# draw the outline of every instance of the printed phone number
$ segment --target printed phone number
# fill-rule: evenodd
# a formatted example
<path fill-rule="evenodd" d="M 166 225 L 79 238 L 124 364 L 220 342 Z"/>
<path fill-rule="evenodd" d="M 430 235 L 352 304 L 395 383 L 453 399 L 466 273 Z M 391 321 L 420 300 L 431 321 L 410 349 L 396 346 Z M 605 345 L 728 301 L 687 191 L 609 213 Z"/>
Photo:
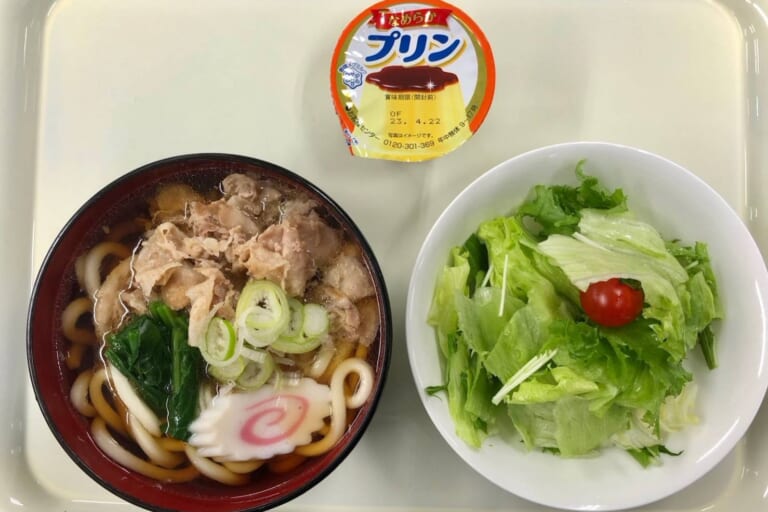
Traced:
<path fill-rule="evenodd" d="M 390 147 L 393 149 L 414 150 L 423 149 L 429 148 L 435 146 L 435 141 L 429 141 L 414 143 L 405 142 L 393 141 L 389 139 L 384 139 L 383 145 Z"/>

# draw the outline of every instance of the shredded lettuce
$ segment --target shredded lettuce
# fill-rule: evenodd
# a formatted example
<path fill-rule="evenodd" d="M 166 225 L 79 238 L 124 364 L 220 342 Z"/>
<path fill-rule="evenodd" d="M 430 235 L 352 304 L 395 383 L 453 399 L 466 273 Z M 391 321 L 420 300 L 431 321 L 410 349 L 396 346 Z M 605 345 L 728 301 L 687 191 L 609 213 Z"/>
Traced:
<path fill-rule="evenodd" d="M 661 454 L 675 454 L 664 446 L 665 433 L 699 421 L 695 414 L 695 386 L 684 362 L 698 344 L 710 369 L 717 365 L 713 323 L 724 316 L 706 244 L 666 240 L 654 227 L 632 215 L 622 189 L 608 190 L 596 178 L 585 174 L 583 160 L 575 168 L 578 185 L 535 186 L 524 203 L 509 215 L 484 221 L 462 246 L 453 248 L 438 278 L 428 320 L 437 333 L 445 381 L 429 388 L 430 394 L 445 393 L 458 436 L 476 448 L 504 422 L 513 424 L 526 448 L 546 450 L 564 457 L 584 456 L 607 446 L 619 446 L 644 466 L 657 462 Z M 639 283 L 646 299 L 641 316 L 625 326 L 610 328 L 593 323 L 580 308 L 580 294 L 592 283 L 617 277 Z"/>

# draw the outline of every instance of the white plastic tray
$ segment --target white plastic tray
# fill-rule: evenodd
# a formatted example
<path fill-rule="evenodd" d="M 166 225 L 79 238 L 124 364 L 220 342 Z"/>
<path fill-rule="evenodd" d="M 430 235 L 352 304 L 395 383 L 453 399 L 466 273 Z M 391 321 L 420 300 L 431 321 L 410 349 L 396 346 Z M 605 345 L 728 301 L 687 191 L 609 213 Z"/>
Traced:
<path fill-rule="evenodd" d="M 78 512 L 135 510 L 100 488 L 77 469 L 51 437 L 30 394 L 24 354 L 24 323 L 30 284 L 49 243 L 78 205 L 109 180 L 151 160 L 182 153 L 212 151 L 239 153 L 273 161 L 308 177 L 335 198 L 359 224 L 380 259 L 390 291 L 395 325 L 392 369 L 378 413 L 358 447 L 332 475 L 283 510 L 544 510 L 495 488 L 467 468 L 440 438 L 420 406 L 407 363 L 403 317 L 408 276 L 421 240 L 443 207 L 475 177 L 508 157 L 539 146 L 571 140 L 603 140 L 641 147 L 673 159 L 706 179 L 745 217 L 763 250 L 767 251 L 768 131 L 759 103 L 768 104 L 768 83 L 760 71 L 760 47 L 768 48 L 768 2 L 764 0 L 488 0 L 455 0 L 486 32 L 498 63 L 496 97 L 483 127 L 469 142 L 447 157 L 418 165 L 351 158 L 347 153 L 330 100 L 328 72 L 333 47 L 345 24 L 372 1 L 254 0 L 3 0 L 0 4 L 0 306 L 0 512 L 21 510 Z M 747 436 L 714 471 L 677 495 L 646 508 L 658 511 L 768 511 L 768 406 L 764 405 Z"/>

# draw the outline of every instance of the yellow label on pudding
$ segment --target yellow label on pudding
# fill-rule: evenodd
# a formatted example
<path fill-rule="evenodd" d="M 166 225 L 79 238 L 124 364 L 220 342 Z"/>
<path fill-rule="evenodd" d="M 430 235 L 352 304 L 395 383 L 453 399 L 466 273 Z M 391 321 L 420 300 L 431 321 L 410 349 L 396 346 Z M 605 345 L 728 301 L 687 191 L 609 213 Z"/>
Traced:
<path fill-rule="evenodd" d="M 420 2 L 387 1 L 376 4 L 353 20 L 346 29 L 336 48 L 331 69 L 331 78 L 333 98 L 350 152 L 359 156 L 404 161 L 422 161 L 443 155 L 457 148 L 473 135 L 484 119 L 493 97 L 495 74 L 493 57 L 486 39 L 474 22 L 458 9 L 439 0 L 424 0 Z"/>

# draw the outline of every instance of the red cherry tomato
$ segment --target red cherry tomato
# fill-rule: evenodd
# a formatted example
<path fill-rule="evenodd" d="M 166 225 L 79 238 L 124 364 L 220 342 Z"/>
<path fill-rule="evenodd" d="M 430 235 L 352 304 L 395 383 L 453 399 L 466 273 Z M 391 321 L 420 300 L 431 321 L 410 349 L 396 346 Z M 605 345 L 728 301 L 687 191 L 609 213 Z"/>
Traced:
<path fill-rule="evenodd" d="M 623 282 L 618 278 L 612 278 L 608 280 L 592 283 L 585 292 L 581 292 L 580 299 L 582 307 L 589 318 L 597 324 L 608 327 L 618 327 L 630 323 L 642 312 L 644 299 L 643 289 L 636 289 Z"/>

